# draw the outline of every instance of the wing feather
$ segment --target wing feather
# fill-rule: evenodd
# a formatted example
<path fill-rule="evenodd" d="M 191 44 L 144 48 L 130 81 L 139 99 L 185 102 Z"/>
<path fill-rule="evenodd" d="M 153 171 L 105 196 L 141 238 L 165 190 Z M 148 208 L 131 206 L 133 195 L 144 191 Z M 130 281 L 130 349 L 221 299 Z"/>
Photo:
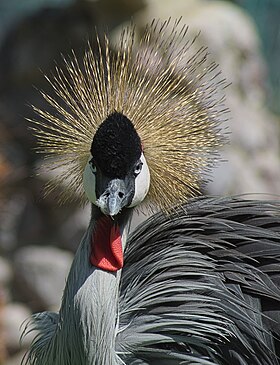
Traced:
<path fill-rule="evenodd" d="M 125 363 L 134 364 L 181 364 L 274 365 L 278 364 L 277 353 L 279 327 L 274 320 L 280 318 L 280 203 L 251 201 L 238 198 L 213 198 L 205 197 L 192 201 L 179 212 L 170 217 L 160 214 L 156 215 L 148 220 L 131 235 L 125 254 L 125 267 L 123 271 L 120 292 L 119 328 L 117 338 L 118 353 Z"/>

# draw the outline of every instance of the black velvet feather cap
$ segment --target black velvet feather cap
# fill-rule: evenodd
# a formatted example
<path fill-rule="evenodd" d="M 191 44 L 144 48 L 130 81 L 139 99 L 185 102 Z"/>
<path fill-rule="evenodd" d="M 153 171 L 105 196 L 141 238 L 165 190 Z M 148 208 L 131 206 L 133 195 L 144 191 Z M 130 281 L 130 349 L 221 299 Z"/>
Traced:
<path fill-rule="evenodd" d="M 127 175 L 134 165 L 139 159 L 142 153 L 141 140 L 132 123 L 126 116 L 119 112 L 114 111 L 104 120 L 95 133 L 91 147 L 91 153 L 93 157 L 93 161 L 96 166 L 98 166 L 105 175 L 110 178 L 123 178 Z"/>

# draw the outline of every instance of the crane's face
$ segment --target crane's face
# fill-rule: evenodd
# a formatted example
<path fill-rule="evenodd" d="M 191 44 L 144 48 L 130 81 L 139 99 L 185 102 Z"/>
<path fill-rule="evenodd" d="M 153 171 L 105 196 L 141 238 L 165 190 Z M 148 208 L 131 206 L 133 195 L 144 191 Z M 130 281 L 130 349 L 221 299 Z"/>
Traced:
<path fill-rule="evenodd" d="M 147 163 L 143 154 L 142 154 L 140 158 L 133 166 L 123 178 L 107 177 L 95 163 L 93 158 L 90 159 L 87 164 L 84 173 L 84 186 L 87 197 L 92 203 L 99 207 L 104 214 L 114 216 L 118 214 L 124 207 L 134 207 L 140 204 L 144 199 L 149 189 L 150 181 L 150 175 Z"/>
<path fill-rule="evenodd" d="M 150 175 L 148 166 L 142 150 L 140 139 L 131 122 L 125 116 L 120 113 L 114 112 L 101 124 L 94 137 L 91 149 L 91 156 L 85 168 L 84 175 L 84 186 L 87 197 L 94 204 L 99 207 L 103 214 L 113 216 L 119 214 L 123 208 L 127 208 L 139 205 L 144 199 L 148 192 L 150 183 Z"/>

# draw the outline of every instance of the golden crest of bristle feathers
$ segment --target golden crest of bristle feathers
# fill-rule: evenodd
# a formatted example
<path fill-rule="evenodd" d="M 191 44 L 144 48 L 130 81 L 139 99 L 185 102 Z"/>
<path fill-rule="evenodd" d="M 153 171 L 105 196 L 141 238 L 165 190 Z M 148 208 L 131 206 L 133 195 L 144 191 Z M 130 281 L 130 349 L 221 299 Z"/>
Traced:
<path fill-rule="evenodd" d="M 183 203 L 190 197 L 198 194 L 203 174 L 217 158 L 216 150 L 224 142 L 220 132 L 220 124 L 224 117 L 223 97 L 217 95 L 217 90 L 222 90 L 224 83 L 220 77 L 215 64 L 208 61 L 206 48 L 197 49 L 193 40 L 186 40 L 187 28 L 178 21 L 153 22 L 145 28 L 141 41 L 136 43 L 133 25 L 122 32 L 117 46 L 111 44 L 107 37 L 97 39 L 97 54 L 89 47 L 84 56 L 83 62 L 79 63 L 73 54 L 72 60 L 65 60 L 65 72 L 58 68 L 52 79 L 48 79 L 54 89 L 55 97 L 42 93 L 53 112 L 45 111 L 34 108 L 39 116 L 33 128 L 38 138 L 39 149 L 46 155 L 46 160 L 52 170 L 62 169 L 63 173 L 48 184 L 47 191 L 52 191 L 58 185 L 63 185 L 65 193 L 60 196 L 60 201 L 73 200 L 86 201 L 82 183 L 83 171 L 90 155 L 90 149 L 93 137 L 100 124 L 114 111 L 121 112 L 131 120 L 141 139 L 145 156 L 150 170 L 151 182 L 148 200 L 165 211 Z"/>

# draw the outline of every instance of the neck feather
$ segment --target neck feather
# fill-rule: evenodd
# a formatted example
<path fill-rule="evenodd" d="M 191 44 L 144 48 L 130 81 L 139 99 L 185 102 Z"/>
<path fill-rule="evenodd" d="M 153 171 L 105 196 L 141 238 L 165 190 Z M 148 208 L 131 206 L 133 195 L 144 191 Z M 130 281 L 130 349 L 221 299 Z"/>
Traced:
<path fill-rule="evenodd" d="M 57 330 L 57 339 L 61 348 L 69 354 L 70 360 L 69 364 L 90 365 L 115 365 L 120 363 L 117 355 L 115 351 L 115 339 L 117 330 L 118 316 L 119 286 L 121 271 L 111 272 L 104 271 L 93 266 L 90 262 L 92 232 L 93 232 L 99 212 L 93 207 L 92 218 L 88 229 L 75 256 L 66 284 L 60 314 L 59 332 Z M 122 216 L 117 218 L 121 230 L 123 249 L 124 251 L 130 222 L 130 215 L 127 211 Z M 60 359 L 56 364 L 68 364 Z"/>

